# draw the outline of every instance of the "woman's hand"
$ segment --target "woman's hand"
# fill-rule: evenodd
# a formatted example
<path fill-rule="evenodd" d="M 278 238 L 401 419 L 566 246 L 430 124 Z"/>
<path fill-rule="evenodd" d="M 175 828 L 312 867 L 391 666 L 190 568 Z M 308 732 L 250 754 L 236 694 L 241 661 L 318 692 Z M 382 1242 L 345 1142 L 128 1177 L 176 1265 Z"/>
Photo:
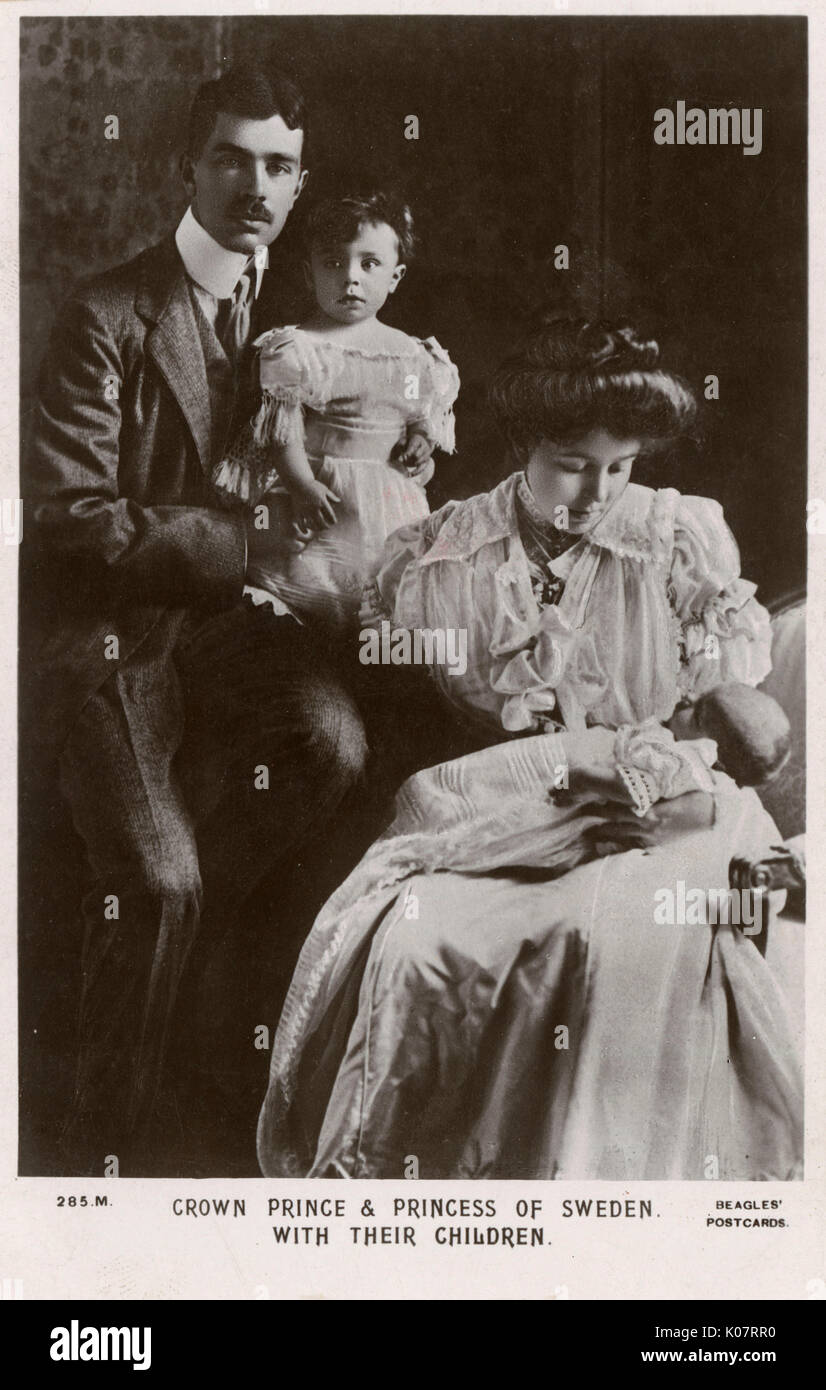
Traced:
<path fill-rule="evenodd" d="M 295 533 L 302 540 L 309 540 L 313 533 L 335 524 L 337 519 L 333 503 L 339 503 L 340 499 L 331 489 L 316 479 L 310 483 L 304 484 L 291 490 Z"/>
<path fill-rule="evenodd" d="M 647 849 L 695 830 L 709 828 L 714 824 L 715 808 L 713 793 L 692 791 L 671 799 L 657 802 L 642 819 L 612 802 L 591 809 L 605 818 L 603 823 L 587 832 L 599 855 L 616 853 L 635 848 Z"/>
<path fill-rule="evenodd" d="M 561 807 L 585 802 L 608 801 L 627 807 L 633 807 L 634 799 L 626 784 L 618 772 L 611 768 L 570 766 L 568 770 L 568 784 L 564 790 L 553 790 L 550 794 L 551 800 Z"/>

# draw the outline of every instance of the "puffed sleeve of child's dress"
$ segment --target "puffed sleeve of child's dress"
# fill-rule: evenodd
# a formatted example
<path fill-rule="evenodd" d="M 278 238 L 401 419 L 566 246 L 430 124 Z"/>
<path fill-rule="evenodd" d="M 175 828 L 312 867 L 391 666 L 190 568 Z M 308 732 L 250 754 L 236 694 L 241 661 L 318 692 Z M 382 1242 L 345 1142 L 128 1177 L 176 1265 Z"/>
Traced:
<path fill-rule="evenodd" d="M 459 372 L 447 354 L 434 337 L 419 342 L 420 354 L 417 364 L 420 376 L 419 397 L 419 409 L 410 423 L 421 425 L 434 446 L 448 453 L 455 452 L 455 425 L 453 409 L 460 386 Z"/>
<path fill-rule="evenodd" d="M 684 696 L 692 700 L 725 681 L 739 681 L 756 687 L 771 670 L 771 627 L 768 612 L 754 597 L 757 585 L 740 577 L 740 558 L 736 542 L 724 519 L 721 505 L 713 499 L 688 496 L 680 498 L 675 515 L 674 545 L 669 586 L 671 606 L 677 620 L 681 660 L 678 684 Z"/>
<path fill-rule="evenodd" d="M 295 328 L 273 329 L 257 340 L 255 345 L 259 350 L 259 379 L 262 396 L 261 406 L 254 422 L 255 440 L 262 444 L 283 444 L 303 440 L 303 410 L 305 406 L 318 409 L 329 400 L 330 367 L 326 355 L 313 346 L 304 333 Z"/>
<path fill-rule="evenodd" d="M 273 447 L 304 441 L 304 406 L 318 408 L 328 401 L 330 373 L 329 364 L 297 327 L 276 327 L 257 339 L 254 344 L 258 352 L 258 370 L 261 400 L 257 414 L 245 427 L 213 474 L 213 483 L 220 493 L 251 503 L 277 483 L 278 473 L 273 456 Z"/>

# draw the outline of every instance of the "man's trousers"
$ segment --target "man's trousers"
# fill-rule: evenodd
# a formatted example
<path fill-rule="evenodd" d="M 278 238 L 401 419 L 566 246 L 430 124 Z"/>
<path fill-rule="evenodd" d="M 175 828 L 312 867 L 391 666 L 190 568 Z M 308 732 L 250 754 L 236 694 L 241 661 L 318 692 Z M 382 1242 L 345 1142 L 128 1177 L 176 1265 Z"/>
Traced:
<path fill-rule="evenodd" d="M 90 876 L 83 902 L 84 928 L 76 1090 L 66 1134 L 67 1155 L 79 1142 L 89 1171 L 102 1174 L 108 1156 L 127 1153 L 149 1117 L 161 1080 L 179 985 L 196 936 L 222 932 L 264 876 L 291 857 L 306 838 L 326 822 L 363 772 L 367 748 L 360 715 L 340 676 L 325 662 L 318 635 L 247 601 L 216 617 L 178 611 L 160 625 L 87 702 L 61 753 L 61 788 L 86 849 Z"/>

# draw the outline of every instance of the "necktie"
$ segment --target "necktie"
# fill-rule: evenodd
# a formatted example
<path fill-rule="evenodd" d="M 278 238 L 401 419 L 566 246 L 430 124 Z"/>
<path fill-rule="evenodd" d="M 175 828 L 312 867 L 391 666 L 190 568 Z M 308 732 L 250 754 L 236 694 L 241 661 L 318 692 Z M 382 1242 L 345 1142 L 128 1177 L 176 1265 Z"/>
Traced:
<path fill-rule="evenodd" d="M 226 354 L 233 364 L 237 365 L 249 337 L 252 299 L 252 279 L 253 269 L 251 265 L 241 276 L 236 285 L 227 316 L 219 335 Z"/>

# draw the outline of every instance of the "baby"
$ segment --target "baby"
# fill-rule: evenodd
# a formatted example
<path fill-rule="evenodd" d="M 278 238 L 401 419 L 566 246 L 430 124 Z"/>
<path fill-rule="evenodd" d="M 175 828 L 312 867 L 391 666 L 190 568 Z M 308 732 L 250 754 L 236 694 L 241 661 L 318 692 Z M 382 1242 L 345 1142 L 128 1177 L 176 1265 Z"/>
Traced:
<path fill-rule="evenodd" d="M 376 317 L 404 277 L 414 242 L 411 211 L 388 193 L 323 200 L 310 215 L 307 275 L 315 296 L 315 309 L 301 326 L 275 328 L 258 339 L 262 401 L 259 411 L 212 479 L 220 494 L 254 507 L 264 502 L 266 524 L 281 540 L 279 559 L 268 569 L 251 570 L 249 580 L 299 618 L 314 617 L 342 628 L 355 623 L 363 586 L 374 577 L 387 536 L 400 527 L 421 519 L 430 513 L 424 490 L 433 448 L 454 451 L 453 403 L 459 388 L 458 372 L 433 338 L 421 341 L 383 323 Z"/>
<path fill-rule="evenodd" d="M 695 703 L 677 709 L 665 728 L 652 720 L 638 726 L 625 726 L 617 731 L 590 729 L 581 734 L 562 734 L 567 772 L 567 795 L 576 800 L 599 798 L 628 804 L 642 818 L 656 801 L 696 789 L 713 790 L 712 768 L 717 765 L 740 786 L 759 786 L 778 774 L 790 756 L 790 727 L 784 712 L 773 698 L 743 683 L 731 682 L 717 687 L 699 697 Z"/>

